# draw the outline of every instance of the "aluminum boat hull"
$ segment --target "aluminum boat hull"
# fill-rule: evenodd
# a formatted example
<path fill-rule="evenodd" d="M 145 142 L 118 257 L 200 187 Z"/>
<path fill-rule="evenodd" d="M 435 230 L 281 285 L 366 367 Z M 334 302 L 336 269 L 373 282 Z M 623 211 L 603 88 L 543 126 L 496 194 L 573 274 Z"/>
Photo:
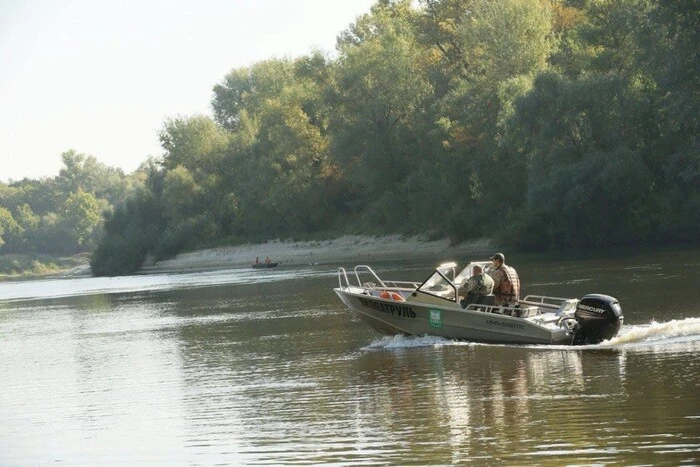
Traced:
<path fill-rule="evenodd" d="M 568 345 L 573 341 L 565 329 L 530 318 L 521 318 L 460 308 L 458 304 L 447 306 L 428 304 L 411 301 L 409 296 L 406 301 L 397 301 L 367 294 L 360 288 L 333 288 L 340 300 L 364 322 L 379 332 L 389 335 L 401 334 L 418 336 L 429 335 L 438 336 L 450 339 L 492 343 L 518 344 Z"/>

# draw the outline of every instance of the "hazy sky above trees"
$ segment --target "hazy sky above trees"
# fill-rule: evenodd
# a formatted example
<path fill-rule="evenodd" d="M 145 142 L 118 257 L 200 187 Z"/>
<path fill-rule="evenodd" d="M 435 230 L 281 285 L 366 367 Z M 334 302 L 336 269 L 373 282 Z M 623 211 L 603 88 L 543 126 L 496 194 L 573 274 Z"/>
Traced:
<path fill-rule="evenodd" d="M 176 0 L 143 2 L 135 0 L 95 2 L 90 0 L 5 0 L 0 3 L 0 126 L 0 180 L 56 176 L 61 166 L 61 153 L 72 148 L 95 156 L 100 162 L 132 171 L 150 155 L 161 155 L 157 136 L 165 118 L 198 113 L 210 114 L 211 89 L 232 69 L 250 65 L 266 58 L 301 56 L 315 49 L 333 52 L 337 35 L 361 14 L 368 11 L 374 0 L 206 0 L 199 2 Z"/>

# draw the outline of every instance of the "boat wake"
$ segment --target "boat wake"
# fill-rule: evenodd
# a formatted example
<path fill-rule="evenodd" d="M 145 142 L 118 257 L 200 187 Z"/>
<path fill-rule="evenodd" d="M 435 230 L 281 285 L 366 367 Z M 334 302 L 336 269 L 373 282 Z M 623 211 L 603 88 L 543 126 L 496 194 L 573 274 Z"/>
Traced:
<path fill-rule="evenodd" d="M 684 342 L 700 342 L 700 318 L 687 318 L 680 320 L 674 320 L 659 323 L 655 321 L 645 325 L 623 326 L 620 334 L 612 339 L 601 343 L 598 347 L 608 347 L 627 346 L 637 344 L 658 344 Z"/>
<path fill-rule="evenodd" d="M 566 350 L 607 349 L 627 349 L 664 346 L 675 344 L 689 344 L 693 347 L 700 346 L 700 318 L 688 318 L 660 323 L 652 320 L 649 324 L 637 325 L 625 325 L 618 336 L 596 345 L 578 346 L 517 345 L 491 344 L 457 341 L 435 336 L 385 336 L 375 340 L 362 350 L 400 349 L 426 347 L 457 346 L 490 346 Z"/>
<path fill-rule="evenodd" d="M 448 345 L 478 345 L 474 343 L 462 341 L 456 341 L 436 336 L 413 336 L 396 335 L 392 336 L 385 336 L 375 340 L 368 346 L 363 349 L 365 350 L 398 349 L 426 347 L 438 347 Z"/>

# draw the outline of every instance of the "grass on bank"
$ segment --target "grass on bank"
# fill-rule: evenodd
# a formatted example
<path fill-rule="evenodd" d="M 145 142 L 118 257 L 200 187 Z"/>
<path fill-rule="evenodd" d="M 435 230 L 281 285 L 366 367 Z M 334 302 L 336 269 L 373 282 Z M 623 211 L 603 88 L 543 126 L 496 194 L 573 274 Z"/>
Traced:
<path fill-rule="evenodd" d="M 8 280 L 47 276 L 57 274 L 87 264 L 89 260 L 89 253 L 82 253 L 68 257 L 47 255 L 8 254 L 0 255 L 0 280 Z"/>

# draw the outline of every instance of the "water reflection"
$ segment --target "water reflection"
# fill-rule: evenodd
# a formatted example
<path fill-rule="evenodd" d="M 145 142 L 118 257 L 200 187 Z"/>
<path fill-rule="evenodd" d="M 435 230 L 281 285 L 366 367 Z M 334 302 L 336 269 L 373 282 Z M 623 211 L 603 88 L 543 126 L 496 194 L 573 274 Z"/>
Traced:
<path fill-rule="evenodd" d="M 573 461 L 605 462 L 618 460 L 621 454 L 643 460 L 652 452 L 660 454 L 698 452 L 700 445 L 696 430 L 683 423 L 676 425 L 682 414 L 695 413 L 700 407 L 693 393 L 697 390 L 696 375 L 688 374 L 686 365 L 678 365 L 678 355 L 660 358 L 658 369 L 668 374 L 679 373 L 674 386 L 666 386 L 674 394 L 681 386 L 685 395 L 673 403 L 663 402 L 670 394 L 660 394 L 658 400 L 650 399 L 639 385 L 639 376 L 650 371 L 654 379 L 664 380 L 664 376 L 655 374 L 656 366 L 646 367 L 646 354 L 621 349 L 552 350 L 490 346 L 454 346 L 449 344 L 417 349 L 411 345 L 404 353 L 393 349 L 378 366 L 375 352 L 369 353 L 360 360 L 360 374 L 364 375 L 363 383 L 372 387 L 376 397 L 358 417 L 365 419 L 376 413 L 385 413 L 387 435 L 401 426 L 387 414 L 403 414 L 406 407 L 411 407 L 411 415 L 437 428 L 446 436 L 445 443 L 452 447 L 451 458 L 441 457 L 441 462 L 459 463 L 473 458 L 528 463 L 553 455 L 561 462 L 567 457 Z M 630 430 L 647 431 L 650 424 L 678 445 L 669 451 L 671 444 L 666 443 L 654 450 L 640 449 L 649 439 L 631 442 Z M 652 414 L 645 408 L 649 403 L 661 409 Z M 438 376 L 435 380 L 421 378 L 421 374 Z M 692 360 L 697 364 L 697 356 L 691 351 Z M 385 377 L 386 373 L 403 377 Z M 630 423 L 630 413 L 634 414 L 634 421 Z M 511 453 L 503 458 L 504 449 Z M 689 352 L 688 346 L 680 351 Z"/>

